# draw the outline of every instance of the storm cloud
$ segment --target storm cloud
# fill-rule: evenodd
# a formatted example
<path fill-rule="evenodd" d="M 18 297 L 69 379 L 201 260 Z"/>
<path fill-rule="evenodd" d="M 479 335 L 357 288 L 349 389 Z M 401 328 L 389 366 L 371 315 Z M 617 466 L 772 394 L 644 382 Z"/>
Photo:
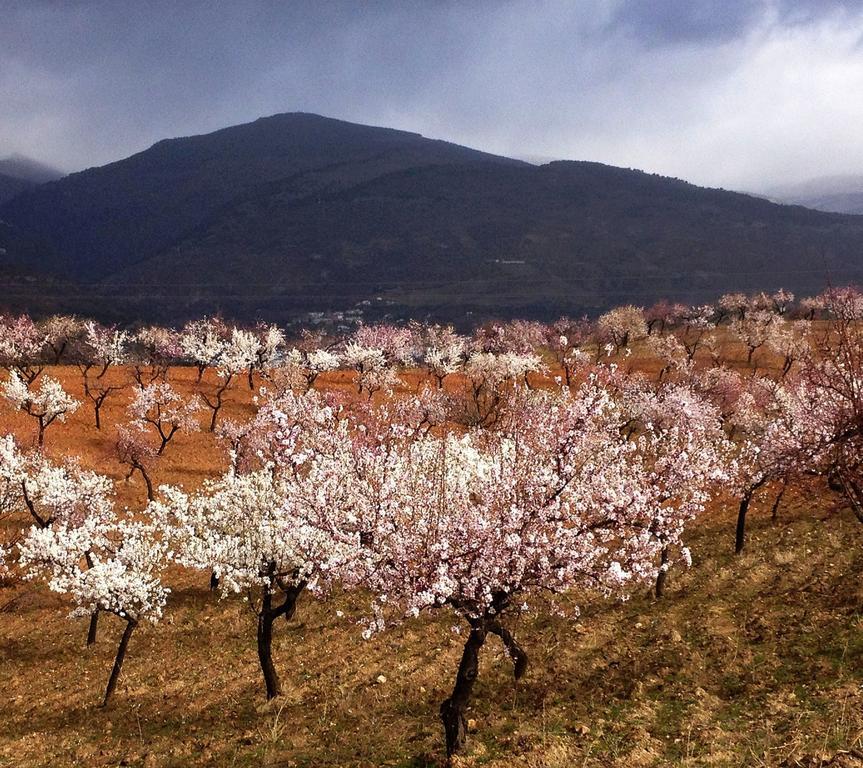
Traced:
<path fill-rule="evenodd" d="M 815 0 L 585 0 L 565 3 L 561 0 L 314 2 L 196 2 L 0 0 L 0 157 L 17 151 L 69 171 L 122 158 L 166 137 L 201 133 L 279 112 L 308 111 L 359 122 L 401 128 L 503 154 L 522 157 L 589 159 L 681 177 L 703 184 L 755 190 L 824 174 L 863 173 L 863 97 L 863 1 Z"/>

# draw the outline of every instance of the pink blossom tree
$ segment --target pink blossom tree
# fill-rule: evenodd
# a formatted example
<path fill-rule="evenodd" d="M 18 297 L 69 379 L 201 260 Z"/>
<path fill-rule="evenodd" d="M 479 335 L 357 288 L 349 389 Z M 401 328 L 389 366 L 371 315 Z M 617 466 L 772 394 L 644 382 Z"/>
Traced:
<path fill-rule="evenodd" d="M 110 520 L 113 513 L 113 486 L 107 477 L 82 469 L 76 461 L 69 460 L 61 464 L 52 463 L 40 451 L 22 452 L 10 436 L 0 443 L 0 482 L 5 490 L 3 496 L 14 505 L 10 510 L 26 510 L 36 528 L 45 529 L 58 526 L 66 530 L 74 530 L 84 525 L 101 525 Z M 91 612 L 87 641 L 88 646 L 96 642 L 98 611 Z M 81 555 L 89 568 L 93 563 L 91 553 L 85 550 Z"/>
<path fill-rule="evenodd" d="M 38 323 L 39 328 L 44 337 L 46 347 L 50 351 L 52 364 L 59 365 L 63 359 L 65 354 L 74 348 L 84 333 L 84 324 L 78 317 L 63 315 L 52 315 Z"/>
<path fill-rule="evenodd" d="M 532 372 L 538 373 L 544 371 L 545 367 L 540 357 L 534 354 L 475 352 L 470 355 L 463 368 L 467 384 L 464 401 L 465 411 L 464 418 L 469 425 L 491 427 L 498 421 L 503 406 L 509 394 L 515 389 L 528 383 L 527 377 Z"/>
<path fill-rule="evenodd" d="M 743 319 L 735 319 L 731 322 L 730 330 L 743 344 L 747 350 L 747 364 L 751 365 L 755 351 L 766 344 L 771 334 L 771 327 L 777 322 L 776 315 L 768 309 L 753 309 L 747 313 Z"/>
<path fill-rule="evenodd" d="M 712 305 L 697 305 L 688 308 L 680 319 L 680 329 L 678 333 L 678 338 L 686 350 L 687 358 L 690 362 L 694 360 L 698 350 L 716 326 L 713 317 L 714 313 Z"/>
<path fill-rule="evenodd" d="M 137 391 L 128 408 L 133 428 L 143 431 L 149 426 L 157 435 L 160 442 L 156 455 L 162 455 L 166 447 L 178 431 L 194 432 L 200 429 L 196 416 L 201 406 L 196 396 L 186 401 L 169 383 L 161 382 L 151 384 Z"/>
<path fill-rule="evenodd" d="M 43 356 L 46 342 L 45 334 L 28 315 L 13 316 L 3 315 L 0 319 L 0 365 L 11 373 L 17 373 L 29 387 L 44 370 Z"/>
<path fill-rule="evenodd" d="M 152 467 L 159 455 L 157 449 L 146 440 L 140 428 L 128 427 L 121 424 L 118 428 L 117 439 L 115 443 L 115 452 L 119 462 L 129 468 L 125 478 L 128 482 L 137 471 L 145 484 L 148 501 L 153 501 L 155 497 L 151 476 Z"/>
<path fill-rule="evenodd" d="M 578 371 L 585 367 L 589 360 L 589 355 L 583 350 L 584 346 L 590 342 L 594 335 L 594 326 L 586 316 L 576 321 L 566 317 L 562 317 L 545 328 L 545 346 L 553 355 L 558 367 L 562 370 L 564 383 L 569 387 L 573 384 Z"/>
<path fill-rule="evenodd" d="M 358 342 L 349 341 L 340 354 L 340 359 L 343 364 L 356 371 L 356 383 L 359 394 L 366 393 L 370 400 L 377 391 L 392 391 L 398 386 L 399 378 L 390 361 L 387 354 L 380 348 L 366 346 Z"/>
<path fill-rule="evenodd" d="M 527 656 L 507 627 L 508 616 L 540 593 L 560 594 L 577 590 L 597 590 L 604 594 L 624 594 L 635 585 L 656 578 L 661 551 L 677 543 L 681 527 L 663 510 L 671 504 L 670 483 L 676 483 L 677 469 L 652 475 L 649 468 L 656 458 L 620 434 L 622 413 L 607 389 L 592 379 L 572 394 L 567 391 L 526 393 L 518 408 L 511 407 L 497 432 L 470 431 L 465 435 L 422 433 L 382 455 L 375 449 L 363 468 L 377 467 L 363 476 L 376 478 L 355 516 L 372 526 L 363 538 L 374 568 L 362 578 L 380 599 L 368 632 L 382 629 L 390 619 L 448 609 L 467 622 L 469 629 L 452 694 L 441 705 L 448 755 L 459 751 L 465 743 L 465 713 L 478 672 L 479 654 L 489 634 L 499 636 L 513 661 L 515 675 L 520 678 L 527 666 Z"/>
<path fill-rule="evenodd" d="M 258 358 L 259 344 L 258 340 L 253 333 L 234 328 L 231 333 L 230 340 L 224 344 L 216 365 L 217 384 L 212 394 L 201 392 L 200 397 L 211 411 L 211 417 L 209 427 L 210 433 L 215 431 L 219 413 L 223 406 L 226 393 L 234 379 L 254 367 Z"/>
<path fill-rule="evenodd" d="M 347 472 L 352 443 L 346 424 L 314 391 L 297 397 L 288 391 L 258 424 L 272 442 L 274 462 L 265 462 L 262 468 L 239 473 L 236 466 L 216 481 L 207 482 L 199 493 L 189 495 L 177 488 L 162 486 L 161 499 L 150 506 L 170 537 L 177 563 L 211 572 L 223 596 L 240 593 L 247 595 L 257 614 L 257 648 L 268 700 L 280 694 L 282 686 L 272 658 L 273 625 L 278 618 L 292 619 L 299 597 L 308 590 L 319 596 L 328 592 L 335 572 L 358 568 L 362 557 L 357 533 L 348 522 L 355 502 Z"/>
<path fill-rule="evenodd" d="M 452 374 L 457 372 L 464 362 L 467 351 L 468 339 L 455 331 L 452 326 L 443 326 L 436 325 L 419 327 L 414 330 L 415 344 L 421 351 L 421 358 L 424 367 L 439 389 L 443 388 L 445 379 Z"/>
<path fill-rule="evenodd" d="M 168 381 L 168 369 L 172 364 L 176 364 L 184 355 L 180 334 L 172 328 L 157 326 L 146 326 L 138 331 L 134 337 L 135 353 L 133 357 L 133 375 L 138 385 L 142 389 L 148 385 L 160 381 Z"/>

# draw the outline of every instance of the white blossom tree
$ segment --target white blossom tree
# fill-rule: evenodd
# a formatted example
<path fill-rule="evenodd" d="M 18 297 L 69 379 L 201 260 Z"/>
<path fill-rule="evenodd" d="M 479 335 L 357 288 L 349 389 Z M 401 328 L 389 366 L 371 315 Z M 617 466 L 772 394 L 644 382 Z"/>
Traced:
<path fill-rule="evenodd" d="M 38 389 L 34 390 L 32 384 L 28 385 L 17 372 L 12 370 L 9 378 L 2 386 L 2 395 L 14 406 L 36 419 L 38 426 L 38 446 L 44 445 L 44 434 L 48 427 L 56 421 L 64 422 L 68 414 L 75 412 L 81 403 L 66 393 L 59 381 L 46 375 L 41 378 Z"/>
<path fill-rule="evenodd" d="M 113 614 L 126 622 L 102 703 L 107 707 L 116 688 L 132 633 L 143 619 L 155 623 L 160 619 L 169 591 L 161 582 L 162 573 L 167 563 L 168 546 L 157 527 L 150 523 L 133 520 L 127 515 L 113 515 L 107 520 L 87 518 L 82 524 L 75 526 L 59 523 L 43 528 L 34 526 L 19 545 L 20 561 L 29 578 L 45 578 L 51 591 L 68 595 L 76 607 L 71 616 L 92 615 L 99 611 Z"/>

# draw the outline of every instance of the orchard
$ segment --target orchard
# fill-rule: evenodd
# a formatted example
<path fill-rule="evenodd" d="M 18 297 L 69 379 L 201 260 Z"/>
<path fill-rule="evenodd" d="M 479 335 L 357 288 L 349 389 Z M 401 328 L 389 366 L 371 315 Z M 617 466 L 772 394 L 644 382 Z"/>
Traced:
<path fill-rule="evenodd" d="M 715 305 L 619 307 L 596 318 L 562 318 L 551 324 L 523 321 L 484 325 L 468 335 L 440 325 L 360 325 L 341 334 L 287 331 L 269 324 L 238 328 L 215 316 L 176 327 L 115 328 L 73 317 L 0 316 L 0 425 L 0 602 L 14 615 L 21 595 L 60 595 L 73 622 L 83 619 L 80 650 L 112 642 L 112 662 L 100 681 L 80 682 L 91 704 L 133 718 L 123 680 L 146 653 L 138 637 L 167 630 L 178 594 L 197 589 L 203 607 L 234 602 L 255 617 L 246 645 L 259 670 L 249 681 L 248 696 L 278 707 L 312 639 L 293 632 L 289 663 L 273 646 L 314 605 L 362 649 L 407 627 L 420 644 L 435 649 L 433 622 L 449 622 L 461 648 L 455 667 L 435 666 L 448 690 L 421 718 L 440 719 L 442 760 L 470 753 L 471 712 L 480 690 L 482 660 L 497 642 L 509 661 L 515 687 L 536 674 L 555 677 L 555 654 L 537 654 L 518 632 L 527 616 L 572 627 L 567 643 L 582 643 L 581 613 L 649 594 L 655 610 L 676 600 L 675 575 L 699 567 L 690 550 L 692 531 L 716 508 L 733 510 L 733 522 L 713 545 L 739 559 L 745 555 L 752 505 L 765 502 L 777 519 L 785 498 L 817 491 L 841 514 L 863 523 L 863 293 L 842 287 L 799 301 L 786 292 L 724 295 Z M 68 433 L 73 420 L 88 438 L 80 455 Z M 507 707 L 491 701 L 487 705 L 505 719 Z M 215 684 L 226 670 L 208 669 Z"/>

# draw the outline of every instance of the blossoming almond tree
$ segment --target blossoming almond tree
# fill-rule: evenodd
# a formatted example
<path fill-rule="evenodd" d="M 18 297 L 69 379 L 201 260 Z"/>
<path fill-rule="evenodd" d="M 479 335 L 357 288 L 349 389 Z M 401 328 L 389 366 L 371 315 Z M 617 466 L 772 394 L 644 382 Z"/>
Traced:
<path fill-rule="evenodd" d="M 465 713 L 478 672 L 479 654 L 489 634 L 500 637 L 513 660 L 516 677 L 522 676 L 528 658 L 506 626 L 506 616 L 537 593 L 565 593 L 577 588 L 596 589 L 605 594 L 617 594 L 656 575 L 658 555 L 667 544 L 654 533 L 662 495 L 644 492 L 652 481 L 634 443 L 619 434 L 620 411 L 604 388 L 591 381 L 573 394 L 536 392 L 529 396 L 510 430 L 504 422 L 497 433 L 473 431 L 464 435 L 423 433 L 376 462 L 379 450 L 359 466 L 380 468 L 363 476 L 376 478 L 365 498 L 365 510 L 356 514 L 374 526 L 362 539 L 376 566 L 364 577 L 378 599 L 378 613 L 369 630 L 382 629 L 387 618 L 449 608 L 466 621 L 469 629 L 453 692 L 440 708 L 449 755 L 462 749 L 465 739 Z M 668 526 L 668 536 L 676 537 L 677 527 Z"/>
<path fill-rule="evenodd" d="M 680 326 L 677 336 L 687 352 L 687 358 L 690 362 L 694 360 L 698 350 L 709 336 L 710 332 L 716 327 L 713 317 L 714 311 L 712 305 L 696 305 L 687 308 L 685 312 L 680 316 Z"/>
<path fill-rule="evenodd" d="M 123 386 L 107 384 L 103 378 L 111 365 L 117 366 L 125 362 L 128 356 L 127 349 L 129 337 L 126 332 L 100 326 L 91 321 L 85 324 L 83 337 L 76 350 L 76 363 L 82 375 L 85 396 L 93 403 L 96 429 L 101 429 L 101 410 L 108 396 L 113 392 L 121 390 Z M 91 376 L 91 370 L 95 367 L 99 371 L 95 376 Z"/>
<path fill-rule="evenodd" d="M 38 323 L 45 340 L 45 344 L 51 355 L 51 362 L 55 365 L 59 365 L 65 354 L 73 348 L 80 339 L 84 331 L 82 322 L 78 317 L 63 315 L 53 315 Z"/>
<path fill-rule="evenodd" d="M 134 343 L 136 350 L 134 357 L 132 370 L 135 380 L 141 389 L 157 381 L 167 381 L 169 366 L 183 357 L 183 349 L 180 342 L 180 334 L 172 328 L 166 328 L 158 326 L 149 326 L 141 329 L 134 335 Z"/>
<path fill-rule="evenodd" d="M 198 372 L 197 380 L 200 382 L 206 369 L 215 365 L 220 358 L 228 342 L 230 334 L 224 322 L 219 318 L 209 318 L 205 317 L 186 324 L 180 334 L 179 343 L 183 353 L 197 368 Z"/>
<path fill-rule="evenodd" d="M 769 325 L 766 346 L 782 358 L 781 376 L 785 377 L 789 372 L 794 364 L 811 351 L 810 323 L 803 320 L 788 322 L 778 320 Z"/>
<path fill-rule="evenodd" d="M 25 470 L 25 458 L 18 448 L 12 435 L 5 435 L 0 440 L 0 524 L 3 524 L 3 530 L 10 532 L 0 543 L 0 579 L 8 574 L 12 548 L 17 538 L 16 527 L 8 524 L 9 518 L 21 509 L 23 504 L 23 482 Z"/>
<path fill-rule="evenodd" d="M 791 415 L 786 421 L 791 425 L 785 431 L 796 443 L 803 466 L 827 477 L 831 488 L 840 492 L 858 520 L 863 520 L 863 414 L 863 293 L 853 288 L 836 288 L 823 292 L 818 302 L 831 321 L 816 340 L 820 356 L 807 355 L 800 362 L 800 371 L 787 408 Z"/>
<path fill-rule="evenodd" d="M 339 357 L 342 363 L 354 369 L 357 373 L 356 380 L 358 393 L 366 393 L 369 399 L 373 398 L 374 393 L 381 390 L 391 391 L 398 385 L 399 379 L 388 358 L 386 353 L 380 348 L 366 346 L 358 342 L 350 341 L 345 346 Z"/>
<path fill-rule="evenodd" d="M 271 369 L 276 366 L 280 354 L 285 343 L 285 335 L 281 328 L 275 325 L 261 324 L 255 328 L 254 334 L 257 340 L 257 345 L 255 349 L 255 361 L 249 366 L 247 379 L 250 390 L 254 389 L 253 371 L 257 370 L 262 375 L 266 376 Z"/>
<path fill-rule="evenodd" d="M 86 525 L 103 525 L 109 521 L 113 512 L 113 487 L 108 478 L 91 471 L 82 470 L 75 461 L 68 461 L 62 465 L 56 465 L 36 453 L 30 460 L 30 466 L 22 484 L 24 502 L 38 528 L 48 528 L 57 525 L 67 530 Z M 91 645 L 96 642 L 98 622 L 98 608 L 91 612 L 86 645 Z M 93 566 L 92 554 L 86 549 L 82 555 L 88 567 Z"/>
<path fill-rule="evenodd" d="M 81 404 L 67 393 L 58 381 L 46 375 L 42 377 L 37 390 L 33 391 L 32 384 L 28 385 L 21 377 L 18 372 L 13 370 L 10 374 L 10 378 L 2 385 L 2 395 L 15 406 L 37 420 L 38 426 L 38 436 L 37 441 L 39 446 L 44 445 L 44 434 L 48 427 L 56 421 L 64 422 L 67 415 L 76 411 Z"/>
<path fill-rule="evenodd" d="M 628 305 L 613 309 L 599 317 L 597 321 L 597 327 L 602 341 L 610 341 L 614 346 L 618 353 L 632 342 L 648 335 L 648 330 L 644 315 L 644 310 L 639 307 Z"/>
<path fill-rule="evenodd" d="M 19 546 L 20 562 L 30 578 L 44 577 L 52 591 L 68 595 L 76 606 L 71 616 L 92 615 L 99 611 L 112 613 L 124 621 L 125 625 L 102 703 L 103 707 L 108 705 L 116 688 L 132 633 L 143 619 L 155 623 L 160 619 L 169 591 L 161 582 L 162 571 L 167 563 L 168 546 L 157 527 L 150 523 L 132 520 L 128 515 L 112 515 L 111 519 L 97 521 L 89 518 L 76 527 L 58 523 L 44 529 L 34 526 Z"/>
<path fill-rule="evenodd" d="M 467 339 L 459 334 L 450 326 L 426 326 L 419 329 L 415 335 L 422 350 L 422 358 L 423 364 L 428 373 L 434 380 L 438 388 L 442 390 L 446 377 L 458 371 L 464 361 L 467 345 Z"/>
<path fill-rule="evenodd" d="M 582 348 L 592 337 L 594 332 L 593 325 L 586 317 L 579 320 L 563 317 L 546 327 L 545 334 L 545 346 L 550 350 L 563 374 L 563 382 L 568 386 L 572 385 L 578 371 L 586 366 L 589 359 L 588 355 Z"/>
<path fill-rule="evenodd" d="M 22 452 L 10 436 L 0 443 L 0 491 L 5 488 L 2 496 L 15 505 L 12 510 L 26 510 L 37 528 L 61 527 L 65 530 L 72 530 L 84 525 L 102 525 L 113 518 L 113 487 L 109 479 L 94 472 L 82 469 L 76 461 L 68 460 L 62 464 L 56 464 L 45 457 L 40 451 Z M 95 611 L 91 615 L 87 642 L 90 646 L 96 639 L 98 615 Z M 88 566 L 92 564 L 90 553 L 85 550 L 82 555 Z"/>
<path fill-rule="evenodd" d="M 356 331 L 350 343 L 357 344 L 360 348 L 379 350 L 388 366 L 408 366 L 416 359 L 415 337 L 410 328 L 405 328 L 387 324 L 361 325 Z"/>
<path fill-rule="evenodd" d="M 126 476 L 126 481 L 130 480 L 135 472 L 138 472 L 145 483 L 148 501 L 153 501 L 155 497 L 153 485 L 150 475 L 152 465 L 158 457 L 157 449 L 145 440 L 141 430 L 122 425 L 118 426 L 118 434 L 115 448 L 117 459 L 123 464 L 130 468 Z"/>
<path fill-rule="evenodd" d="M 128 407 L 128 411 L 132 419 L 132 425 L 142 431 L 149 425 L 156 433 L 160 441 L 156 454 L 161 456 L 165 448 L 179 430 L 190 432 L 198 431 L 200 427 L 195 416 L 200 409 L 200 404 L 196 396 L 186 401 L 169 383 L 157 382 L 137 391 L 134 398 Z"/>
<path fill-rule="evenodd" d="M 292 619 L 299 596 L 307 589 L 319 595 L 328 591 L 330 575 L 346 564 L 354 569 L 361 558 L 356 532 L 340 524 L 342 514 L 351 507 L 347 456 L 352 442 L 346 426 L 316 393 L 296 397 L 289 393 L 269 414 L 276 429 L 270 436 L 275 442 L 278 461 L 240 475 L 234 468 L 217 480 L 206 483 L 200 492 L 190 495 L 175 487 L 162 486 L 160 500 L 151 505 L 152 515 L 160 519 L 173 544 L 176 562 L 213 573 L 222 594 L 245 593 L 257 616 L 257 648 L 268 700 L 280 694 L 281 684 L 272 659 L 273 623 L 279 618 Z"/>
<path fill-rule="evenodd" d="M 215 432 L 218 415 L 224 403 L 224 397 L 234 378 L 245 371 L 253 369 L 258 358 L 259 342 L 253 333 L 234 328 L 231 334 L 230 341 L 225 344 L 217 365 L 217 374 L 218 382 L 212 396 L 201 392 L 200 397 L 212 412 L 209 427 L 210 432 Z"/>
<path fill-rule="evenodd" d="M 643 389 L 627 403 L 628 415 L 635 416 L 638 424 L 633 437 L 637 450 L 637 460 L 645 466 L 646 484 L 642 492 L 652 500 L 656 514 L 650 524 L 652 534 L 663 544 L 655 587 L 656 598 L 662 598 L 671 561 L 670 542 L 681 542 L 686 526 L 701 513 L 718 488 L 738 477 L 733 445 L 725 436 L 718 408 L 697 394 L 688 383 L 679 382 L 666 385 L 656 390 Z M 680 551 L 684 560 L 690 564 L 689 551 L 685 547 Z"/>
<path fill-rule="evenodd" d="M 328 371 L 338 370 L 340 363 L 340 357 L 329 349 L 317 348 L 310 349 L 304 346 L 295 346 L 288 350 L 283 361 L 282 365 L 274 376 L 274 381 L 277 387 L 296 389 L 302 391 L 307 391 L 313 388 L 319 376 Z"/>
<path fill-rule="evenodd" d="M 6 368 L 10 373 L 17 372 L 29 387 L 44 370 L 43 354 L 46 344 L 46 333 L 37 326 L 28 315 L 0 316 L 0 366 Z"/>
<path fill-rule="evenodd" d="M 508 395 L 517 387 L 528 384 L 528 374 L 543 372 L 546 368 L 538 354 L 475 352 L 470 355 L 464 366 L 464 372 L 467 380 L 466 405 L 466 421 L 474 426 L 491 427 L 498 421 L 502 407 Z"/>
<path fill-rule="evenodd" d="M 766 343 L 770 337 L 772 324 L 778 322 L 776 315 L 768 309 L 757 309 L 749 311 L 743 319 L 734 319 L 730 326 L 731 332 L 743 343 L 747 350 L 747 364 L 752 364 L 754 353 Z"/>

